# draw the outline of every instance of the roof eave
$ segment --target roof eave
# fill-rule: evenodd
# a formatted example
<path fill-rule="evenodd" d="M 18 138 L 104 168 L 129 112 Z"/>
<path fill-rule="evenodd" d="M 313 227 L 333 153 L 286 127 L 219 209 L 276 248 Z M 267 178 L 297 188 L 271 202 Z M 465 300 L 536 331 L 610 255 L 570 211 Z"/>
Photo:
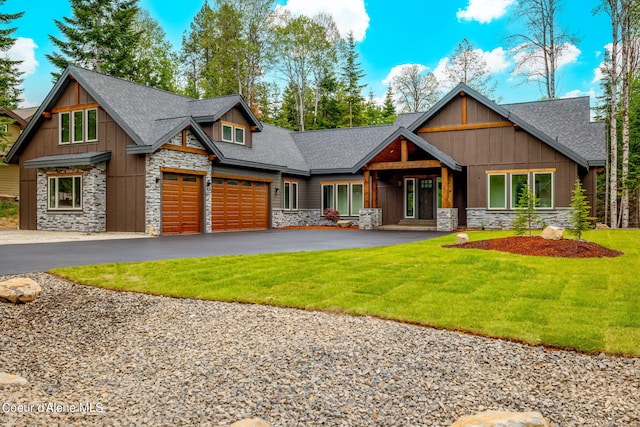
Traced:
<path fill-rule="evenodd" d="M 99 152 L 93 153 L 85 158 L 64 159 L 63 158 L 45 161 L 36 159 L 24 162 L 25 169 L 51 168 L 60 167 L 83 166 L 101 163 L 109 161 L 111 158 L 111 151 L 107 151 L 103 152 Z"/>

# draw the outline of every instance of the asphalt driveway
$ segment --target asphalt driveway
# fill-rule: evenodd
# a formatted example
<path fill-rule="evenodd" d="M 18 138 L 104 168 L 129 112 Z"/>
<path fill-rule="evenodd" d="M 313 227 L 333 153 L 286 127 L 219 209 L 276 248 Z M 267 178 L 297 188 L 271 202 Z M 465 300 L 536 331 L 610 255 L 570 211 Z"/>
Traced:
<path fill-rule="evenodd" d="M 445 235 L 446 233 L 415 231 L 306 230 L 268 230 L 262 231 L 170 236 L 140 239 L 80 241 L 70 242 L 0 245 L 0 275 L 47 271 L 53 268 L 105 263 L 147 261 L 178 258 L 284 252 L 291 252 L 393 245 L 425 240 Z"/>

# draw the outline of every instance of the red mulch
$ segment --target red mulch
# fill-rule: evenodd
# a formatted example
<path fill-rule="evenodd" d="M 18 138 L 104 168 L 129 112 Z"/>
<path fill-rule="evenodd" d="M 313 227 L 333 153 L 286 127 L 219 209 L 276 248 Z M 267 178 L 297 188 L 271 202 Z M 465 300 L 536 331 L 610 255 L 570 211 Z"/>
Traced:
<path fill-rule="evenodd" d="M 578 258 L 607 257 L 614 257 L 623 255 L 623 252 L 612 250 L 591 242 L 581 241 L 569 239 L 553 240 L 546 240 L 539 236 L 515 236 L 509 237 L 469 242 L 462 245 L 449 245 L 443 246 L 448 248 L 479 249 L 494 250 L 524 255 L 557 257 Z"/>
<path fill-rule="evenodd" d="M 292 226 L 280 227 L 277 229 L 305 230 L 337 230 L 335 229 L 344 230 L 359 230 L 359 227 L 356 225 L 354 225 L 350 227 L 328 226 Z"/>

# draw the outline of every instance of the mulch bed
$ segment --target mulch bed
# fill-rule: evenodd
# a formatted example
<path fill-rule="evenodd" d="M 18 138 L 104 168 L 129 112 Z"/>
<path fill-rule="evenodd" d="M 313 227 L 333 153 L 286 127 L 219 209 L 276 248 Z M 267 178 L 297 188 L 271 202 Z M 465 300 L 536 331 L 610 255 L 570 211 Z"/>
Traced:
<path fill-rule="evenodd" d="M 576 258 L 611 257 L 623 256 L 623 252 L 612 250 L 591 242 L 574 240 L 573 239 L 547 240 L 539 236 L 514 236 L 509 237 L 469 242 L 462 245 L 446 245 L 447 248 L 478 249 L 494 250 L 524 255 L 557 257 Z"/>
<path fill-rule="evenodd" d="M 359 230 L 359 227 L 356 225 L 350 227 L 328 226 L 294 226 L 280 227 L 276 229 L 302 230 L 337 230 L 335 229 L 344 230 Z"/>

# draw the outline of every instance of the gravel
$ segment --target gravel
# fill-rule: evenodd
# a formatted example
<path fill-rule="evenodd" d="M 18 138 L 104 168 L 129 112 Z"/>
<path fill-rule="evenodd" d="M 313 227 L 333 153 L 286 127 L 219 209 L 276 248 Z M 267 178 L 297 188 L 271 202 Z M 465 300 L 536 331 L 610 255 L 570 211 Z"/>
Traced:
<path fill-rule="evenodd" d="M 21 375 L 30 382 L 27 386 L 0 389 L 0 424 L 12 426 L 87 425 L 227 425 L 242 418 L 261 417 L 275 426 L 448 426 L 459 417 L 487 410 L 538 411 L 555 425 L 640 426 L 640 359 L 555 351 L 504 341 L 368 318 L 241 304 L 177 299 L 111 291 L 71 284 L 46 274 L 28 274 L 44 287 L 39 300 L 25 305 L 0 304 L 0 371 Z"/>

